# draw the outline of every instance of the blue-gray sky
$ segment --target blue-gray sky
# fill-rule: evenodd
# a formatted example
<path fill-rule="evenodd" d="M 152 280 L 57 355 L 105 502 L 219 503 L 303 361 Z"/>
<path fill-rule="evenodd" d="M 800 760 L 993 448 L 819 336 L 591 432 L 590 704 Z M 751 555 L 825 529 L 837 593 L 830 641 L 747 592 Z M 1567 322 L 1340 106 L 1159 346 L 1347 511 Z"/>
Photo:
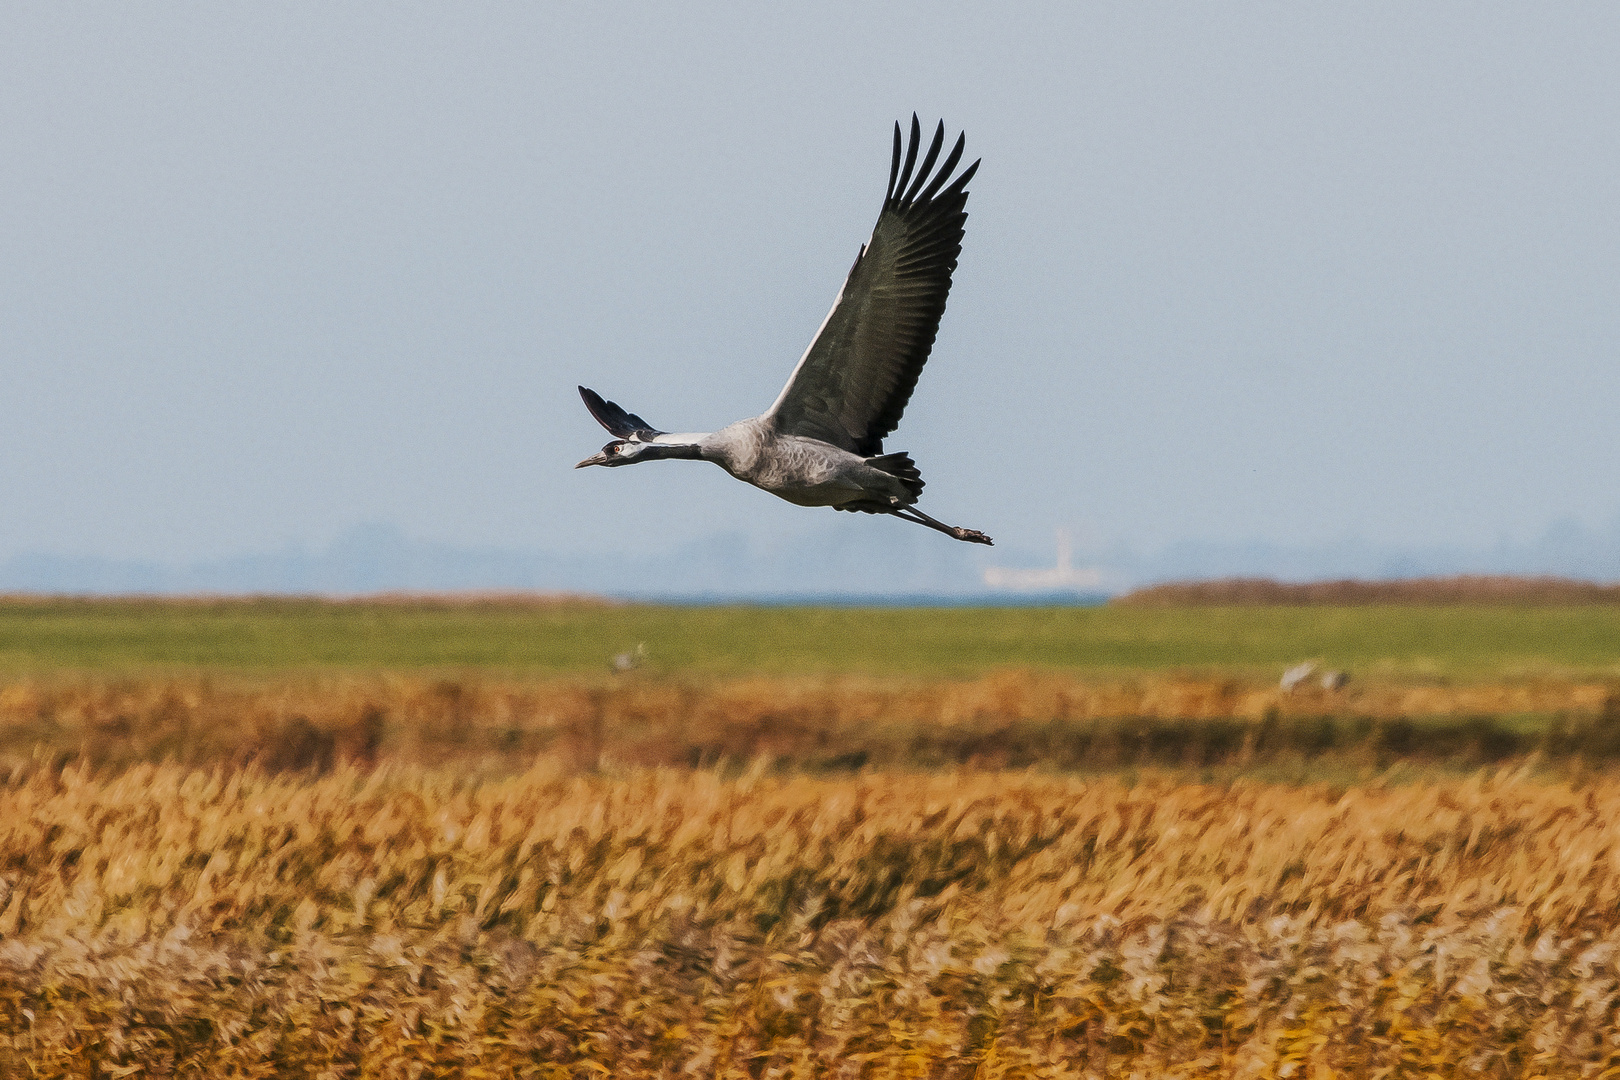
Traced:
<path fill-rule="evenodd" d="M 891 448 L 911 450 L 929 483 L 925 509 L 1011 541 L 1045 545 L 1055 524 L 1076 524 L 1099 542 L 1160 546 L 1183 540 L 1313 543 L 1353 533 L 1375 543 L 1466 546 L 1536 536 L 1560 518 L 1599 524 L 1620 513 L 1620 221 L 1620 7 L 1599 4 L 1131 3 L 1101 4 L 545 4 L 7 5 L 0 33 L 0 556 L 34 551 L 182 561 L 326 542 L 360 523 L 381 522 L 434 542 L 531 550 L 649 552 L 727 529 L 767 535 L 909 527 L 791 507 L 693 462 L 574 472 L 569 466 L 605 441 L 573 391 L 582 381 L 668 429 L 711 429 L 766 407 L 823 316 L 882 198 L 894 120 L 943 117 L 985 161 L 973 185 L 966 247 L 933 359 Z"/>

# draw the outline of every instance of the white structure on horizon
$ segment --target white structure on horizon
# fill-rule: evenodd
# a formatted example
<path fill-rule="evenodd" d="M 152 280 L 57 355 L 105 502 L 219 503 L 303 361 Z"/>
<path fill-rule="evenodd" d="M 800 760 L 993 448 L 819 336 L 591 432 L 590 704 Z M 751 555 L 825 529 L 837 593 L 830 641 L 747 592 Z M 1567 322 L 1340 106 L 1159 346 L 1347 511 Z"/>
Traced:
<path fill-rule="evenodd" d="M 982 571 L 983 583 L 989 587 L 1025 591 L 1046 591 L 1099 589 L 1102 584 L 1102 572 L 1094 568 L 1075 569 L 1072 565 L 1072 544 L 1069 530 L 1061 527 L 1057 532 L 1057 564 L 1054 568 L 1020 569 L 1000 567 L 987 567 Z"/>

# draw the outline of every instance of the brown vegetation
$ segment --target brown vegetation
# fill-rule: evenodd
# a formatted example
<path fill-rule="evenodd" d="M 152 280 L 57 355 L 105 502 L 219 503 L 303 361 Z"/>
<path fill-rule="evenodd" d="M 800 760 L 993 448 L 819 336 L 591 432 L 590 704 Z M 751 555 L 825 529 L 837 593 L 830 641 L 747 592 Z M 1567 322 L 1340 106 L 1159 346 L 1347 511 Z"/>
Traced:
<path fill-rule="evenodd" d="M 1000 773 L 785 780 L 669 771 L 575 780 L 547 770 L 476 784 L 434 771 L 338 769 L 324 779 L 142 765 L 115 777 L 42 769 L 0 791 L 0 1074 L 78 1076 L 1018 1076 L 1610 1075 L 1620 1064 L 1620 782 L 1545 787 L 1512 777 L 1338 790 L 1066 780 Z"/>
<path fill-rule="evenodd" d="M 1605 584 L 1550 576 L 1465 575 L 1398 580 L 1345 580 L 1291 584 L 1262 578 L 1240 578 L 1159 584 L 1135 590 L 1110 601 L 1117 604 L 1170 607 L 1185 606 L 1422 604 L 1430 605 L 1487 604 L 1526 604 L 1549 605 L 1620 603 L 1620 583 Z"/>
<path fill-rule="evenodd" d="M 1620 690 L 1608 684 L 1543 681 L 1465 686 L 1354 683 L 1332 692 L 1316 687 L 1292 694 L 1231 679 L 1152 678 L 1104 682 L 1048 672 L 1011 670 L 976 679 L 929 681 L 785 678 L 682 680 L 649 676 L 531 681 L 480 675 L 446 678 L 399 675 L 290 676 L 254 681 L 197 676 L 33 678 L 0 685 L 0 770 L 23 773 L 41 763 L 123 767 L 140 762 L 254 765 L 276 771 L 378 763 L 460 764 L 501 771 L 526 770 L 538 755 L 556 757 L 571 769 L 737 764 L 763 757 L 781 768 L 935 767 L 961 765 L 1094 769 L 1133 765 L 1247 764 L 1335 753 L 1374 763 L 1411 757 L 1468 766 L 1531 752 L 1604 758 L 1620 755 Z"/>

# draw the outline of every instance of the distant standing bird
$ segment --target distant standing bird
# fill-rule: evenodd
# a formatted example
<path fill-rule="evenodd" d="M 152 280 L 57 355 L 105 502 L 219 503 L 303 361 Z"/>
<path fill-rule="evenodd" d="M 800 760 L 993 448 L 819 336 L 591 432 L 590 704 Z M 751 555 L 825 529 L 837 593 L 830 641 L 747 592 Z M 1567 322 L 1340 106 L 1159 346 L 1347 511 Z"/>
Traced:
<path fill-rule="evenodd" d="M 761 416 L 740 421 L 713 433 L 668 434 L 583 386 L 578 389 L 589 411 L 616 439 L 575 467 L 616 466 L 663 458 L 710 460 L 740 479 L 798 505 L 887 514 L 930 527 L 962 541 L 992 544 L 983 532 L 944 524 L 914 508 L 925 484 L 908 453 L 883 453 L 882 441 L 898 424 L 934 342 L 962 246 L 968 183 L 980 164 L 976 161 L 951 180 L 965 147 L 963 134 L 936 173 L 932 171 L 945 140 L 941 122 L 919 167 L 920 127 L 914 114 L 903 166 L 901 128 L 896 123 L 888 191 L 870 240 L 863 246 L 828 316 L 774 404 Z"/>

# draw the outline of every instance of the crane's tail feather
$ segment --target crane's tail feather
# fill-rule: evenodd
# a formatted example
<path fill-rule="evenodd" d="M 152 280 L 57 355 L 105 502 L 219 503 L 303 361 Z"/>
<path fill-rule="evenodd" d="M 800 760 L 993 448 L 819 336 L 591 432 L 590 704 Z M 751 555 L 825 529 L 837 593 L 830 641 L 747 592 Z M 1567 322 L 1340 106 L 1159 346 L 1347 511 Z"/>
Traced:
<path fill-rule="evenodd" d="M 865 463 L 900 480 L 913 499 L 920 497 L 925 484 L 915 463 L 906 452 L 897 452 L 866 458 Z"/>

